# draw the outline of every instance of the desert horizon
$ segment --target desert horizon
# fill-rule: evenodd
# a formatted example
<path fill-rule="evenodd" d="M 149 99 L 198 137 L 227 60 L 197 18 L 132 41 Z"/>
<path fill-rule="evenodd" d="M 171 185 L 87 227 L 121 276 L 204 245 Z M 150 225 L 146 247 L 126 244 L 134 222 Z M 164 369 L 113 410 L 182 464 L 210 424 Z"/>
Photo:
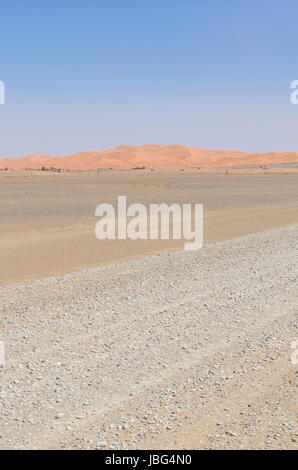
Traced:
<path fill-rule="evenodd" d="M 298 128 L 297 25 L 298 3 L 292 0 L 230 0 L 70 1 L 29 0 L 1 3 L 0 150 L 0 451 L 14 450 L 95 451 L 98 464 L 104 468 L 123 467 L 141 470 L 160 465 L 200 468 L 203 450 L 208 458 L 216 450 L 297 450 L 298 278 Z M 86 463 L 95 452 L 83 452 Z"/>
<path fill-rule="evenodd" d="M 171 145 L 151 145 L 134 146 L 122 145 L 110 150 L 81 152 L 70 156 L 50 156 L 42 154 L 35 154 L 24 157 L 0 159 L 0 168 L 21 169 L 32 169 L 51 168 L 73 170 L 105 169 L 109 168 L 114 169 L 152 168 L 199 167 L 206 168 L 229 167 L 237 165 L 245 166 L 252 165 L 279 165 L 285 163 L 298 163 L 298 153 L 290 152 L 248 153 L 247 152 L 224 150 L 213 150 L 190 147 L 177 144 Z"/>

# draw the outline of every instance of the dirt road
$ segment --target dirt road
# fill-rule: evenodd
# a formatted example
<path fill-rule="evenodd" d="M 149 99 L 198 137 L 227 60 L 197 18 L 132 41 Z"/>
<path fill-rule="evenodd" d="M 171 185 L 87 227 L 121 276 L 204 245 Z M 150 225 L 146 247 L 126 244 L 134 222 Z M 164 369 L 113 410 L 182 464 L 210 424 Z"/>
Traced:
<path fill-rule="evenodd" d="M 1 368 L 3 387 L 0 400 L 1 412 L 0 448 L 137 448 L 293 448 L 297 447 L 295 372 L 297 365 L 290 361 L 292 342 L 298 337 L 294 319 L 297 312 L 297 244 L 298 226 L 251 235 L 203 247 L 200 251 L 171 253 L 57 277 L 8 286 L 0 288 L 1 338 L 5 345 L 6 366 Z"/>

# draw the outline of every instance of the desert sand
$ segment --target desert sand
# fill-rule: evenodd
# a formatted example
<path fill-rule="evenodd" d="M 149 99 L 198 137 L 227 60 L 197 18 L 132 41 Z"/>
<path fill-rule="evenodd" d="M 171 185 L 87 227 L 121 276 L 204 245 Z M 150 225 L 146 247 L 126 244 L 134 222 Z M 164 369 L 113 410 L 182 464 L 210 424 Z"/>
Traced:
<path fill-rule="evenodd" d="M 30 155 L 24 158 L 13 158 L 0 160 L 1 168 L 9 167 L 15 169 L 50 167 L 60 168 L 71 170 L 81 170 L 101 168 L 128 169 L 137 167 L 156 168 L 183 167 L 206 167 L 210 168 L 221 167 L 227 167 L 237 165 L 254 165 L 279 164 L 289 162 L 298 162 L 298 153 L 277 153 L 273 152 L 264 154 L 251 154 L 243 152 L 224 150 L 214 150 L 202 149 L 178 145 L 167 146 L 165 145 L 147 145 L 143 146 L 121 146 L 111 150 L 82 152 L 68 157 L 40 155 Z"/>
<path fill-rule="evenodd" d="M 151 203 L 204 203 L 204 244 L 233 238 L 252 233 L 298 223 L 298 174 L 264 174 L 268 170 L 262 170 L 263 174 L 189 174 L 185 171 L 160 172 L 160 174 L 139 171 L 114 174 L 114 172 L 96 173 L 65 173 L 8 171 L 0 172 L 0 284 L 5 284 L 57 275 L 154 254 L 183 249 L 184 240 L 113 240 L 99 241 L 94 234 L 96 221 L 95 209 L 98 204 L 105 202 L 116 204 L 118 194 L 127 196 L 128 203 L 137 202 L 147 205 Z"/>
<path fill-rule="evenodd" d="M 298 175 L 295 163 L 262 168 L 256 166 L 218 169 L 182 169 L 61 172 L 9 170 L 0 172 L 0 340 L 3 344 L 6 362 L 0 366 L 0 449 L 292 449 L 297 448 L 295 366 L 290 360 L 294 351 L 290 348 L 296 339 L 297 285 Z M 128 203 L 204 203 L 204 246 L 200 251 L 191 252 L 183 251 L 183 240 L 121 241 L 117 240 L 99 241 L 95 236 L 95 207 L 102 202 L 116 203 L 117 195 L 126 195 Z"/>
<path fill-rule="evenodd" d="M 295 365 L 290 359 L 294 351 L 290 345 L 296 339 L 297 290 L 297 242 L 298 226 L 274 230 L 205 246 L 200 251 L 171 253 L 57 277 L 0 287 L 0 309 L 1 339 L 5 342 L 6 366 L 0 369 L 3 387 L 0 394 L 0 448 L 5 449 L 291 449 L 297 448 Z"/>

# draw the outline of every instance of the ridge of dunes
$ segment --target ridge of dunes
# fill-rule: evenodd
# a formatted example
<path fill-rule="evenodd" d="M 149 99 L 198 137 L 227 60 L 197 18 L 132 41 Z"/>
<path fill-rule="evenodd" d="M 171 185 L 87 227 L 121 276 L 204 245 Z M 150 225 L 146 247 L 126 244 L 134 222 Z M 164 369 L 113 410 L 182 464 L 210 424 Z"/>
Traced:
<path fill-rule="evenodd" d="M 0 160 L 0 168 L 24 169 L 27 168 L 37 169 L 43 166 L 47 168 L 51 167 L 72 170 L 85 170 L 101 168 L 129 169 L 137 167 L 156 168 L 185 167 L 204 167 L 208 168 L 227 167 L 237 165 L 274 164 L 278 164 L 288 162 L 298 162 L 298 153 L 289 152 L 287 153 L 277 153 L 273 152 L 263 154 L 242 152 L 225 150 L 212 150 L 196 148 L 179 145 L 166 146 L 162 145 L 126 146 L 124 145 L 111 150 L 82 152 L 77 154 L 65 157 L 44 155 L 44 154 L 29 155 L 23 158 L 9 158 Z"/>

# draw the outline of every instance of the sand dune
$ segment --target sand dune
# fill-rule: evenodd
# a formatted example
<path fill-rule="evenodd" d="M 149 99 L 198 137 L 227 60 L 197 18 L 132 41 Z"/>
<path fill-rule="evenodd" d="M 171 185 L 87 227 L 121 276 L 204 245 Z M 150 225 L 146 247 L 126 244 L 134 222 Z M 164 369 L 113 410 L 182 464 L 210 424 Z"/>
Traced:
<path fill-rule="evenodd" d="M 280 153 L 252 154 L 241 152 L 222 150 L 211 150 L 188 147 L 180 145 L 165 146 L 163 145 L 146 145 L 144 146 L 121 146 L 111 150 L 82 152 L 68 157 L 50 156 L 42 154 L 34 155 L 30 155 L 24 158 L 10 158 L 0 160 L 0 167 L 3 168 L 7 167 L 16 169 L 50 167 L 73 170 L 80 170 L 103 168 L 130 169 L 136 167 L 158 168 L 181 167 L 207 167 L 211 168 L 238 165 L 267 164 L 279 164 L 285 162 L 298 162 L 298 153 Z"/>

